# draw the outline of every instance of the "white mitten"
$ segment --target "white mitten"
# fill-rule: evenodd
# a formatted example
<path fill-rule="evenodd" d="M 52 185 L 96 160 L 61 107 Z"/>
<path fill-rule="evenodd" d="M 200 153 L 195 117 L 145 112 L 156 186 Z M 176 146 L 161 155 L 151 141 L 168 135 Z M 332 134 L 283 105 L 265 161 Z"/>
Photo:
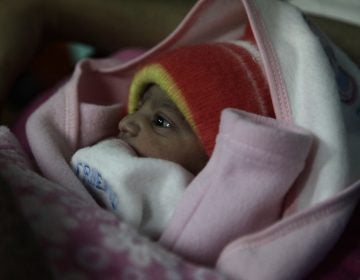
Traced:
<path fill-rule="evenodd" d="M 90 147 L 86 147 L 79 150 L 74 154 L 71 160 L 71 165 L 79 178 L 95 197 L 99 202 L 145 234 L 155 238 L 160 235 L 171 217 L 179 200 L 188 184 L 190 183 L 194 176 L 180 165 L 169 161 L 159 159 L 138 157 L 134 151 L 122 140 L 116 138 L 112 138 L 100 142 Z"/>

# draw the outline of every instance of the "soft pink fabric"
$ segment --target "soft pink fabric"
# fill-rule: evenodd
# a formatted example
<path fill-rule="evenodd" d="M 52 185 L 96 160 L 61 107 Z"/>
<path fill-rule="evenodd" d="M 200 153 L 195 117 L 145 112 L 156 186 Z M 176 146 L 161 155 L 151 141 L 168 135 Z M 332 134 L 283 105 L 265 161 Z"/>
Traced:
<path fill-rule="evenodd" d="M 32 228 L 40 245 L 45 251 L 54 279 L 91 279 L 95 280 L 110 279 L 194 279 L 219 280 L 225 277 L 214 270 L 199 267 L 187 262 L 158 246 L 153 242 L 137 233 L 134 229 L 110 212 L 103 209 L 81 191 L 69 190 L 58 184 L 43 177 L 34 171 L 15 137 L 10 132 L 7 128 L 0 126 L 0 177 L 5 180 L 8 186 L 12 188 L 24 213 Z"/>
<path fill-rule="evenodd" d="M 38 96 L 29 104 L 27 106 L 21 113 L 17 118 L 15 123 L 11 126 L 11 130 L 17 138 L 27 154 L 31 157 L 32 155 L 27 138 L 25 131 L 26 123 L 30 115 L 42 104 L 56 92 L 60 86 L 64 84 L 67 80 L 64 80 L 54 87 L 42 93 Z M 115 53 L 111 56 L 113 61 L 125 63 L 143 54 L 145 50 L 141 48 L 131 48 L 129 49 L 123 49 Z"/>
<path fill-rule="evenodd" d="M 327 255 L 315 269 L 315 270 L 306 277 L 306 280 L 318 279 L 319 280 L 327 280 L 350 279 L 356 279 L 360 274 L 360 268 L 359 264 L 360 260 L 360 242 L 359 238 L 360 234 L 360 205 L 359 203 L 353 213 L 345 230 L 336 244 Z"/>
<path fill-rule="evenodd" d="M 314 266 L 320 262 L 328 252 L 344 229 L 350 214 L 355 205 L 354 199 L 358 200 L 360 196 L 360 182 L 358 182 L 349 187 L 335 198 L 301 213 L 295 215 L 278 223 L 273 225 L 262 231 L 253 235 L 240 238 L 229 245 L 222 253 L 218 260 L 217 267 L 233 279 L 247 279 L 250 274 L 252 279 L 291 279 L 298 278 L 299 274 L 304 276 L 311 271 Z M 253 260 L 256 255 L 256 261 Z"/>
<path fill-rule="evenodd" d="M 26 124 L 27 121 L 30 115 L 42 104 L 56 91 L 55 87 L 54 89 L 52 89 L 42 93 L 38 96 L 32 101 L 27 106 L 21 113 L 17 118 L 15 123 L 11 126 L 11 130 L 17 138 L 27 154 L 31 157 L 31 151 L 27 138 L 25 130 Z"/>
<path fill-rule="evenodd" d="M 46 241 L 42 243 L 49 256 L 50 265 L 62 277 L 76 273 L 101 280 L 111 273 L 114 278 L 127 278 L 130 272 L 141 277 L 148 274 L 155 279 L 204 276 L 204 280 L 220 277 L 214 270 L 203 274 L 204 270 L 185 261 L 166 263 L 169 253 L 156 244 L 145 241 L 135 233 L 127 234 L 128 227 L 113 219 L 104 227 L 103 222 L 110 216 L 98 207 L 72 172 L 68 164 L 71 155 L 77 148 L 94 142 L 105 136 L 116 133 L 116 124 L 124 111 L 130 79 L 138 66 L 157 53 L 182 45 L 218 41 L 232 41 L 241 37 L 246 23 L 250 22 L 260 49 L 278 120 L 273 123 L 243 115 L 235 111 L 224 112 L 223 121 L 214 156 L 203 171 L 188 188 L 186 196 L 164 236 L 175 253 L 183 254 L 190 259 L 213 264 L 223 274 L 234 279 L 300 279 L 313 269 L 338 239 L 360 195 L 358 146 L 359 128 L 356 116 L 357 102 L 347 112 L 340 103 L 331 66 L 318 39 L 308 27 L 301 14 L 282 1 L 258 0 L 229 1 L 226 6 L 222 1 L 208 1 L 199 2 L 175 31 L 166 39 L 144 54 L 126 63 L 111 59 L 81 61 L 67 84 L 41 106 L 31 117 L 27 125 L 27 132 L 32 151 L 44 177 L 31 172 L 18 161 L 13 167 L 12 149 L 2 155 L 4 159 L 1 171 L 10 183 L 31 197 L 22 205 L 36 233 Z M 245 158 L 233 151 L 250 152 L 241 142 L 256 146 L 273 145 L 269 157 L 262 153 L 261 161 L 250 162 L 258 171 L 253 178 L 246 171 Z M 306 128 L 314 137 L 310 158 L 305 163 L 306 173 L 301 173 L 295 182 L 296 190 L 292 184 L 303 167 L 309 144 L 307 137 L 294 128 L 299 125 Z M 285 213 L 281 207 L 285 194 L 291 198 L 291 205 Z M 125 256 L 142 255 L 140 268 Z M 276 160 L 262 168 L 258 164 L 266 159 Z M 65 202 L 58 208 L 60 201 L 75 198 L 76 202 Z M 81 216 L 90 214 L 91 219 L 77 218 L 77 212 Z M 276 175 L 283 171 L 282 177 L 272 177 L 271 168 Z M 273 150 L 283 155 L 278 162 Z M 159 250 L 167 256 L 159 261 Z M 112 255 L 114 251 L 121 252 L 121 257 Z M 297 140 L 299 145 L 296 151 L 292 150 Z M 244 179 L 248 183 L 236 188 Z M 242 203 L 226 203 L 237 199 Z M 354 122 L 348 122 L 347 116 L 351 116 Z M 253 157 L 259 156 L 258 152 L 249 154 Z M 358 69 L 353 67 L 354 73 L 358 76 Z M 241 130 L 248 130 L 249 134 L 244 135 Z M 237 172 L 240 166 L 244 172 Z M 154 269 L 149 263 L 156 263 Z M 284 119 L 288 124 L 280 123 Z M 97 215 L 103 218 L 93 219 Z M 360 81 L 356 81 L 359 89 Z M 194 252 L 192 246 L 199 251 Z"/>
<path fill-rule="evenodd" d="M 172 250 L 177 252 L 194 262 L 214 265 L 224 247 L 237 237 L 257 231 L 273 223 L 281 218 L 283 198 L 302 170 L 311 145 L 312 136 L 305 131 L 273 119 L 267 118 L 236 110 L 227 109 L 223 112 L 221 121 L 220 130 L 216 143 L 216 148 L 207 166 L 190 185 L 187 189 L 171 223 L 165 231 L 160 241 Z"/>

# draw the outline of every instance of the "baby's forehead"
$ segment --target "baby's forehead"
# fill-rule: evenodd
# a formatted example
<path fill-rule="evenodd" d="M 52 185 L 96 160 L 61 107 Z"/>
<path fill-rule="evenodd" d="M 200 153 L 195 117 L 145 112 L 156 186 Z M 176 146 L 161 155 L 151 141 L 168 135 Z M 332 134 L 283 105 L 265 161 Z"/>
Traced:
<path fill-rule="evenodd" d="M 140 100 L 142 103 L 146 102 L 150 102 L 155 106 L 160 107 L 164 107 L 173 110 L 182 115 L 181 111 L 179 109 L 166 92 L 165 90 L 164 90 L 159 86 L 155 84 L 150 84 L 144 91 L 140 96 Z"/>

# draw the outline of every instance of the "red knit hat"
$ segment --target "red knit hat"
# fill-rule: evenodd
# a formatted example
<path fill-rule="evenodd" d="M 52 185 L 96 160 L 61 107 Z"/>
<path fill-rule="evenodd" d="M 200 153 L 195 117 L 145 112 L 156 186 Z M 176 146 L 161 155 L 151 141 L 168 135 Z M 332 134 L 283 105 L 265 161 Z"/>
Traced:
<path fill-rule="evenodd" d="M 274 117 L 274 112 L 268 86 L 261 66 L 258 52 L 255 46 L 248 41 L 238 41 L 234 43 L 217 43 L 188 46 L 169 51 L 157 57 L 143 67 L 136 73 L 130 88 L 128 110 L 130 114 L 135 110 L 143 92 L 149 84 L 156 84 L 166 92 L 182 113 L 201 141 L 206 152 L 210 156 L 214 148 L 216 136 L 218 132 L 221 111 L 226 108 L 235 108 L 265 116 Z"/>

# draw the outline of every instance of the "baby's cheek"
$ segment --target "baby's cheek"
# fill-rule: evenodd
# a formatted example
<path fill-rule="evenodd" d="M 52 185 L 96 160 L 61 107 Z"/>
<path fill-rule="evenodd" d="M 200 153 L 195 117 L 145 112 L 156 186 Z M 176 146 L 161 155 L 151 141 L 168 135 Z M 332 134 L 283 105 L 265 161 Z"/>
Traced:
<path fill-rule="evenodd" d="M 196 174 L 200 172 L 208 162 L 209 158 L 204 149 L 200 143 L 197 139 L 194 139 L 189 145 L 187 150 L 183 149 L 183 150 L 182 154 L 185 168 L 192 172 L 194 174 Z"/>
<path fill-rule="evenodd" d="M 167 156 L 168 152 L 168 145 L 166 145 L 159 140 L 153 137 L 143 137 L 142 139 L 138 139 L 136 142 L 136 147 L 140 155 L 145 157 L 158 158 L 163 159 Z"/>

